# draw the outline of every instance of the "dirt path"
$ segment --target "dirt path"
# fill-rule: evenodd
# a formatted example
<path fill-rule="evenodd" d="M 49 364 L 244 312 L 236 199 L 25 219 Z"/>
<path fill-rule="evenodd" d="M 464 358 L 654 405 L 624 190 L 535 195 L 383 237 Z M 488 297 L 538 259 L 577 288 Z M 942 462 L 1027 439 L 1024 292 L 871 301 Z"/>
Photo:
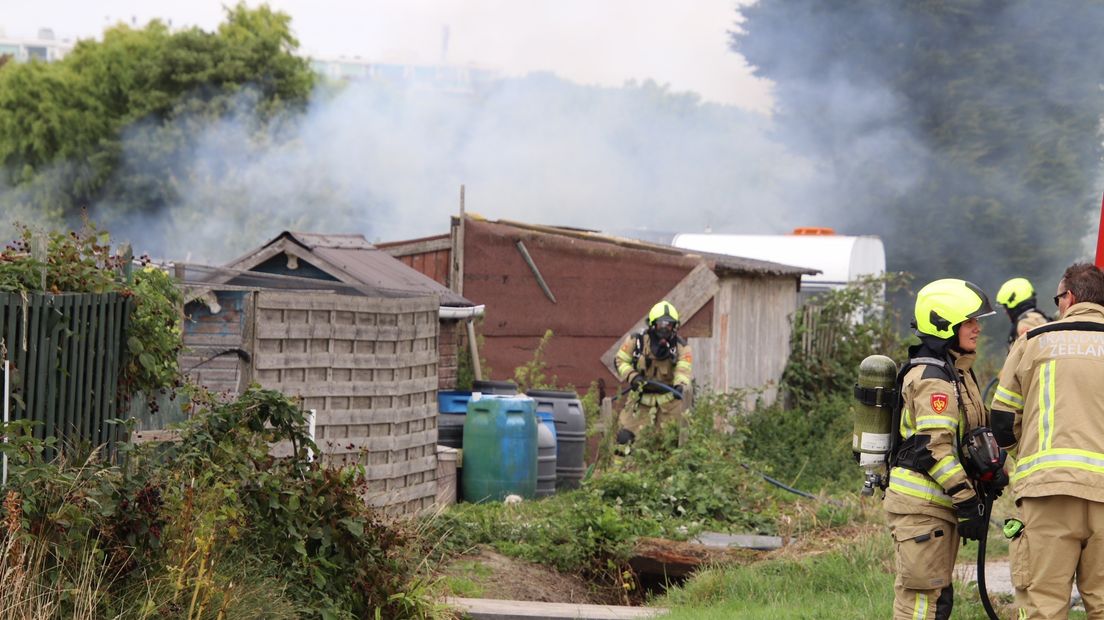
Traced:
<path fill-rule="evenodd" d="M 560 573 L 548 567 L 505 556 L 482 546 L 473 553 L 459 557 L 449 563 L 444 572 L 456 586 L 452 595 L 478 598 L 584 604 L 620 604 L 615 592 L 600 590 L 588 581 L 577 575 Z"/>

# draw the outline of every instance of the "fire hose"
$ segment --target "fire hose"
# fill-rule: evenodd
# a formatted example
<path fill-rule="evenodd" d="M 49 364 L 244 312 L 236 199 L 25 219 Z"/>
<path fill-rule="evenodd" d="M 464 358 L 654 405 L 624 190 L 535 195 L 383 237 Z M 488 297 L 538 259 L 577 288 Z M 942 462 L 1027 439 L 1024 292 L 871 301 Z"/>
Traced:
<path fill-rule="evenodd" d="M 977 569 L 977 580 L 979 595 L 989 620 L 1000 620 L 993 608 L 987 591 L 985 575 L 985 561 L 987 541 L 993 502 L 993 498 L 983 489 L 979 487 L 978 491 L 983 507 L 983 516 L 985 520 L 985 528 L 978 542 Z"/>

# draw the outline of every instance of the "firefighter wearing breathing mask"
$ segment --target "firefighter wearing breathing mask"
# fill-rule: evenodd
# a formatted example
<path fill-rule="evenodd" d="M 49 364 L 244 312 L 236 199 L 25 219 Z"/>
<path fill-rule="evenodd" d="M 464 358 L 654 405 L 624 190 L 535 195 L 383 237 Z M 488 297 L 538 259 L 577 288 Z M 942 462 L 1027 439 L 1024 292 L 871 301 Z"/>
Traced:
<path fill-rule="evenodd" d="M 671 302 L 661 301 L 653 306 L 647 316 L 646 329 L 625 339 L 616 355 L 616 365 L 620 379 L 631 387 L 619 418 L 620 428 L 616 440 L 622 444 L 630 443 L 643 428 L 652 424 L 659 426 L 671 420 L 682 422 L 687 400 L 690 396 L 692 365 L 691 351 L 685 340 L 678 336 L 679 314 Z"/>
<path fill-rule="evenodd" d="M 986 295 L 975 285 L 960 279 L 939 279 L 924 286 L 917 294 L 914 312 L 916 330 L 922 343 L 909 349 L 910 359 L 898 377 L 901 400 L 898 446 L 893 456 L 884 505 L 895 548 L 894 619 L 949 619 L 953 602 L 952 573 L 961 537 L 976 540 L 985 535 L 987 525 L 977 480 L 972 480 L 959 447 L 970 433 L 989 426 L 989 414 L 982 401 L 979 385 L 972 371 L 980 328 L 978 318 L 994 314 Z M 985 492 L 991 497 L 998 495 L 1008 481 L 1002 467 L 997 475 L 990 471 Z"/>

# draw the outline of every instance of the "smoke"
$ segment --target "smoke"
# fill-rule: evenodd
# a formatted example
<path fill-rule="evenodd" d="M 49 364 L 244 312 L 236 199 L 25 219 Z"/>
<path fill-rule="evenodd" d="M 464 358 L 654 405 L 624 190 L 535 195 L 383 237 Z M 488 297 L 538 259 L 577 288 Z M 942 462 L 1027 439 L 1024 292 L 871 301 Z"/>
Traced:
<path fill-rule="evenodd" d="M 733 34 L 734 49 L 747 57 L 759 76 L 775 81 L 777 137 L 794 151 L 808 157 L 830 182 L 820 186 L 812 209 L 840 230 L 880 235 L 886 244 L 888 268 L 913 272 L 918 285 L 943 276 L 975 280 L 992 296 L 1004 279 L 1028 276 L 1040 290 L 1051 289 L 1068 263 L 1087 258 L 1086 229 L 1094 230 L 1099 198 L 1103 69 L 1091 60 L 1104 50 L 1092 33 L 1104 24 L 1104 5 L 1078 0 L 1042 4 L 1018 0 L 984 3 L 909 2 L 905 3 L 819 2 L 812 0 L 763 0 L 742 10 L 741 31 Z"/>
<path fill-rule="evenodd" d="M 137 251 L 168 258 L 219 263 L 245 252 L 286 229 L 335 233 L 362 233 L 371 241 L 390 241 L 444 233 L 459 208 L 459 185 L 466 185 L 466 210 L 486 217 L 607 230 L 632 229 L 687 231 L 779 232 L 793 227 L 794 215 L 823 181 L 821 171 L 776 143 L 769 117 L 728 106 L 703 103 L 693 94 L 672 92 L 651 82 L 608 88 L 576 85 L 545 73 L 448 89 L 364 80 L 316 94 L 304 114 L 283 118 L 259 132 L 255 96 L 243 95 L 226 115 L 215 121 L 185 117 L 168 126 L 137 125 L 128 130 L 124 144 L 124 164 L 119 171 L 131 200 L 144 189 L 143 179 L 169 179 L 170 192 L 150 196 L 151 205 L 171 195 L 162 208 L 122 212 L 106 200 L 92 215 L 119 239 L 133 242 Z"/>

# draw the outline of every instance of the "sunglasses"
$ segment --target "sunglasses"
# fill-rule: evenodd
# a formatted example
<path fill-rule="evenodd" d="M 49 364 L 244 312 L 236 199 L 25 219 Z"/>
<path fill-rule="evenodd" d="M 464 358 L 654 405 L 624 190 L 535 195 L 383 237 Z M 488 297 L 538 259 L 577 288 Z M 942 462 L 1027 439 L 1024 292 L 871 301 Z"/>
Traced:
<path fill-rule="evenodd" d="M 1058 294 L 1053 297 L 1054 304 L 1057 306 L 1059 302 L 1059 300 L 1069 293 L 1071 291 L 1067 290 Z"/>

